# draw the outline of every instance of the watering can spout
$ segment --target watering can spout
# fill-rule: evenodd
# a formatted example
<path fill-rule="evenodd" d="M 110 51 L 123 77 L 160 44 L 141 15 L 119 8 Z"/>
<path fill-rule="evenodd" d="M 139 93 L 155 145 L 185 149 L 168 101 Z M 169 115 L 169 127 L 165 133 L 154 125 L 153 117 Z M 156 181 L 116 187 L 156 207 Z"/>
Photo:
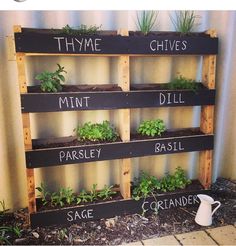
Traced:
<path fill-rule="evenodd" d="M 204 226 L 208 226 L 212 224 L 212 216 L 221 205 L 222 204 L 218 201 L 213 201 L 215 200 L 211 197 L 207 195 L 203 194 L 198 194 L 197 196 L 200 200 L 200 204 L 195 218 L 195 222 L 200 225 Z M 216 208 L 212 211 L 212 205 L 214 204 L 218 204 Z"/>

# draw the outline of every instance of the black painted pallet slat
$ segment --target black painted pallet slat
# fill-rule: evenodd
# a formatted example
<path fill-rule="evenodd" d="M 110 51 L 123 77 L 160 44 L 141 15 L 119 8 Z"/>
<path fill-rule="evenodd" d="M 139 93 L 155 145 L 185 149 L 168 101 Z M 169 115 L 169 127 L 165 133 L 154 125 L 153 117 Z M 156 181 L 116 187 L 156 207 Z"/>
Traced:
<path fill-rule="evenodd" d="M 48 112 L 67 111 L 88 110 L 111 109 L 134 108 L 157 107 L 166 107 L 189 106 L 214 105 L 215 101 L 215 90 L 202 89 L 195 92 L 187 90 L 161 90 L 139 91 L 121 92 L 123 91 L 105 92 L 86 92 L 50 93 L 27 93 L 21 95 L 21 102 L 22 112 Z"/>
<path fill-rule="evenodd" d="M 32 150 L 26 151 L 26 168 L 35 168 L 52 166 L 59 165 L 75 164 L 98 161 L 137 157 L 175 153 L 208 150 L 213 149 L 213 143 L 214 139 L 213 135 L 192 135 L 190 136 L 174 137 L 154 139 L 144 140 L 138 140 L 127 142 L 120 142 L 79 146 L 53 148 Z"/>
<path fill-rule="evenodd" d="M 136 214 L 134 213 L 142 214 L 143 208 L 149 210 L 146 212 L 154 212 L 155 206 L 159 211 L 162 210 L 173 209 L 179 207 L 197 207 L 199 203 L 199 199 L 197 198 L 197 194 L 210 194 L 210 190 L 201 190 L 194 191 L 176 192 L 170 193 L 154 196 L 156 197 L 148 197 L 145 199 L 141 199 L 137 201 L 131 199 L 111 201 L 100 203 L 88 205 L 78 206 L 59 209 L 50 210 L 42 211 L 30 214 L 31 226 L 34 228 L 40 226 L 46 226 L 60 224 L 68 224 L 79 223 L 88 221 L 93 220 L 97 220 L 106 218 L 110 218 L 127 214 Z"/>
<path fill-rule="evenodd" d="M 88 36 L 79 35 L 79 36 L 60 34 L 29 32 L 15 33 L 16 52 L 33 53 L 76 54 L 124 54 L 171 55 L 192 55 L 217 54 L 218 50 L 218 38 L 212 38 L 208 36 L 177 36 L 169 34 L 165 36 L 158 35 L 146 36 L 131 36 L 109 35 L 111 36 L 103 35 L 92 35 Z"/>

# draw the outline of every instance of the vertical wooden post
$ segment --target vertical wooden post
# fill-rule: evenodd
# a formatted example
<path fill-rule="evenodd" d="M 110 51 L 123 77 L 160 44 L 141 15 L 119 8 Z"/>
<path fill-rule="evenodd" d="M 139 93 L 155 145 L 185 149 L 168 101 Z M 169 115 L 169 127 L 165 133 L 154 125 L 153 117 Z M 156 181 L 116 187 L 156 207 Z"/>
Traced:
<path fill-rule="evenodd" d="M 124 198 L 128 198 L 131 196 L 130 192 L 131 170 L 131 159 L 126 158 L 128 159 L 122 159 L 121 161 L 120 176 L 120 191 L 123 197 Z M 123 91 L 129 91 L 130 89 L 130 84 L 129 63 L 129 56 L 127 55 L 121 55 L 119 58 L 118 68 L 119 84 Z M 121 109 L 120 112 L 120 134 L 123 141 L 126 142 L 130 140 L 130 109 Z M 128 36 L 128 30 L 119 30 L 118 34 L 122 35 L 123 36 Z"/>
<path fill-rule="evenodd" d="M 34 169 L 26 169 L 27 182 L 28 200 L 28 207 L 29 213 L 31 213 L 36 212 L 35 191 Z M 25 68 L 25 54 L 23 53 L 16 53 L 16 58 L 18 73 L 18 79 L 20 91 L 21 94 L 26 93 L 27 93 L 26 71 Z M 29 150 L 32 149 L 32 142 L 31 137 L 30 122 L 29 113 L 22 113 L 23 132 L 24 138 L 24 144 L 25 150 Z M 21 26 L 14 26 L 14 32 L 21 32 Z"/>
<path fill-rule="evenodd" d="M 210 187 L 211 183 L 212 169 L 213 150 L 205 150 L 207 151 L 202 151 L 200 152 L 199 169 L 199 180 L 201 183 L 206 189 Z M 203 57 L 202 80 L 205 86 L 210 89 L 214 89 L 215 87 L 215 79 L 216 59 L 216 55 L 208 55 Z M 202 106 L 201 111 L 201 119 L 200 128 L 203 133 L 208 134 L 212 134 L 214 130 L 214 106 Z M 214 30 L 210 30 L 206 32 L 212 37 L 216 37 L 216 33 Z"/>

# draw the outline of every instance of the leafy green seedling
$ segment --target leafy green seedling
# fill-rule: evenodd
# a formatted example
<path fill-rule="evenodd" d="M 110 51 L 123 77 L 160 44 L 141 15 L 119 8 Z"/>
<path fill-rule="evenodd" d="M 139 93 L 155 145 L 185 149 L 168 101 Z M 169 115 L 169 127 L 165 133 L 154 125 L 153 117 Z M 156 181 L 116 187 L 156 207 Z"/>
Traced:
<path fill-rule="evenodd" d="M 176 11 L 175 13 L 175 17 L 170 16 L 172 22 L 174 26 L 176 31 L 182 33 L 180 34 L 185 35 L 193 31 L 196 26 L 199 25 L 196 21 L 199 17 L 200 16 L 195 15 L 194 11 Z"/>
<path fill-rule="evenodd" d="M 91 202 L 92 202 L 96 200 L 97 200 L 99 194 L 97 190 L 97 184 L 93 184 L 92 187 L 92 188 L 89 194 L 90 197 L 89 198 Z"/>
<path fill-rule="evenodd" d="M 158 119 L 156 120 L 147 120 L 142 122 L 139 127 L 137 131 L 139 133 L 143 135 L 155 137 L 153 136 L 160 136 L 166 129 L 165 125 L 163 121 L 164 120 Z"/>
<path fill-rule="evenodd" d="M 63 188 L 61 189 L 62 195 L 64 198 L 66 202 L 66 203 L 70 205 L 71 203 L 75 201 L 75 197 L 74 193 L 72 189 L 68 187 L 69 188 Z"/>
<path fill-rule="evenodd" d="M 93 35 L 97 34 L 98 30 L 101 28 L 101 24 L 100 26 L 93 25 L 89 26 L 82 24 L 77 28 L 73 28 L 71 27 L 67 24 L 64 28 L 63 26 L 61 33 L 69 35 Z"/>
<path fill-rule="evenodd" d="M 145 36 L 146 35 L 151 31 L 155 24 L 157 19 L 158 13 L 155 11 L 142 11 L 140 16 L 137 13 L 137 24 L 138 30 L 142 32 Z"/>
<path fill-rule="evenodd" d="M 76 197 L 77 203 L 78 204 L 82 202 L 89 202 L 90 200 L 90 195 L 84 190 L 82 190 L 79 194 L 77 198 Z"/>
<path fill-rule="evenodd" d="M 138 200 L 142 199 L 140 198 L 145 198 L 149 195 L 153 195 L 154 197 L 154 191 L 160 189 L 160 183 L 158 179 L 154 176 L 152 176 L 144 172 L 141 172 L 140 177 L 141 178 L 136 179 L 135 182 L 136 184 L 132 194 L 133 199 Z"/>
<path fill-rule="evenodd" d="M 98 195 L 101 199 L 106 200 L 111 199 L 113 195 L 115 195 L 117 192 L 113 190 L 112 191 L 113 186 L 109 186 L 105 185 L 103 189 L 100 191 Z"/>
<path fill-rule="evenodd" d="M 62 83 L 66 82 L 65 81 L 65 78 L 63 74 L 61 73 L 66 73 L 66 70 L 65 72 L 64 67 L 62 67 L 58 64 L 57 63 L 58 68 L 55 72 L 51 72 L 45 71 L 37 75 L 35 78 L 41 82 L 40 87 L 43 92 L 57 92 L 62 90 Z"/>
<path fill-rule="evenodd" d="M 77 134 L 78 140 L 87 141 L 87 140 L 92 141 L 106 141 L 106 140 L 110 141 L 114 141 L 116 140 L 118 135 L 114 128 L 110 125 L 109 121 L 103 121 L 103 123 L 97 123 L 93 124 L 90 122 L 83 124 L 85 125 L 79 126 L 78 126 L 76 130 Z"/>
<path fill-rule="evenodd" d="M 181 75 L 178 77 L 176 77 L 172 80 L 169 83 L 165 84 L 164 88 L 173 90 L 180 89 L 185 89 L 190 90 L 194 92 L 196 92 L 199 88 L 199 84 L 201 83 L 197 83 L 195 80 L 189 79 L 186 78 Z"/>
<path fill-rule="evenodd" d="M 0 203 L 0 218 L 4 216 L 5 214 L 9 209 L 6 209 L 5 201 L 3 200 L 1 200 Z"/>
<path fill-rule="evenodd" d="M 68 187 L 69 188 L 60 188 L 58 192 L 54 192 L 51 196 L 51 202 L 52 206 L 55 206 L 60 205 L 62 207 L 66 204 L 70 204 L 75 201 L 76 198 L 74 194 L 72 189 Z"/>
<path fill-rule="evenodd" d="M 184 189 L 187 185 L 191 183 L 191 180 L 187 178 L 185 173 L 183 169 L 179 167 L 177 167 L 175 172 L 174 174 L 175 184 L 176 188 Z"/>
<path fill-rule="evenodd" d="M 35 188 L 37 189 L 35 190 L 38 190 L 41 194 L 41 198 L 44 206 L 45 205 L 48 203 L 49 198 L 51 194 L 50 193 L 47 189 L 46 185 L 41 182 L 40 186 Z"/>
<path fill-rule="evenodd" d="M 0 229 L 0 244 L 6 244 L 11 245 L 11 242 L 7 239 L 9 239 L 9 234 L 13 234 L 12 233 L 19 238 L 22 234 L 22 230 L 17 226 L 1 226 Z"/>
<path fill-rule="evenodd" d="M 175 173 L 172 175 L 168 174 L 164 177 L 161 179 L 160 183 L 160 187 L 161 191 L 165 192 L 168 191 L 173 191 L 177 189 L 178 188 L 182 189 L 186 187 L 186 185 L 187 185 L 191 183 L 191 180 L 187 178 L 184 171 L 181 167 L 177 167 Z"/>

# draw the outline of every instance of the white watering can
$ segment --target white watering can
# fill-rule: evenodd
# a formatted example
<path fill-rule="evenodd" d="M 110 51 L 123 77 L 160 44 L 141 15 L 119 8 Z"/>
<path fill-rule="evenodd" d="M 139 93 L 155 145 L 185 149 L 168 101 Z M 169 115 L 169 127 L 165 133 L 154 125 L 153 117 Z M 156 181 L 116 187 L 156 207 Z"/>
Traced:
<path fill-rule="evenodd" d="M 214 199 L 208 195 L 200 194 L 196 196 L 200 199 L 200 203 L 201 202 L 196 215 L 195 218 L 195 222 L 200 225 L 205 226 L 210 226 L 212 223 L 212 216 L 221 205 L 222 204 L 218 201 L 214 201 Z M 218 204 L 218 205 L 212 212 L 212 205 L 214 204 Z"/>

